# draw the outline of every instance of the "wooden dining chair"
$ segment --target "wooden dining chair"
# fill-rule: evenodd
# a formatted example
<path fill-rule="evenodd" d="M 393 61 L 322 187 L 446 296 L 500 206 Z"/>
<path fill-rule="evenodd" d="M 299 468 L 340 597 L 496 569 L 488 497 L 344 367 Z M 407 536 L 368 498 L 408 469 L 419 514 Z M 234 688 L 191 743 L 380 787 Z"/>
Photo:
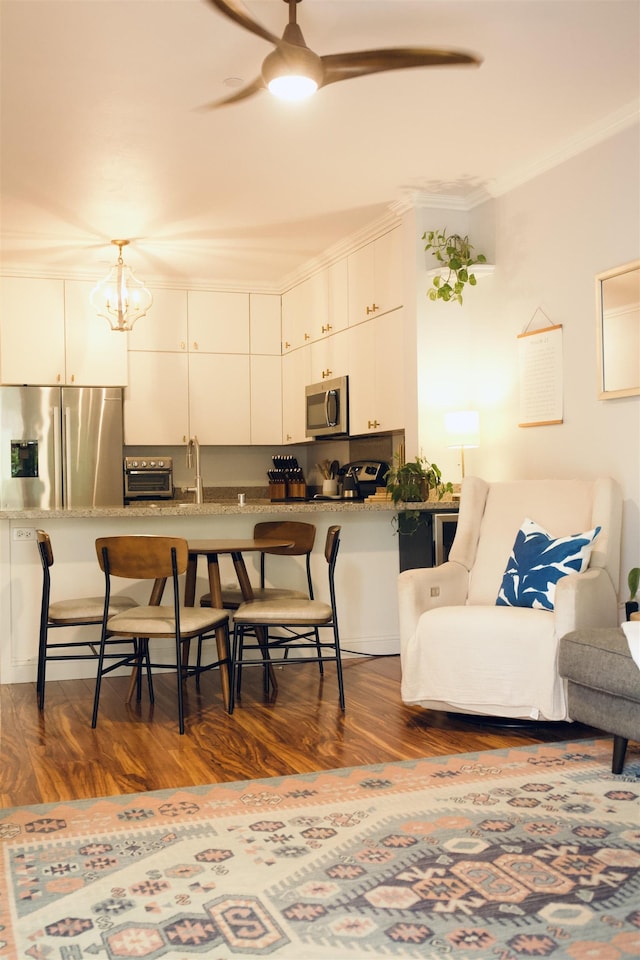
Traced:
<path fill-rule="evenodd" d="M 310 558 L 315 543 L 316 529 L 315 524 L 293 521 L 266 521 L 255 524 L 253 534 L 254 539 L 268 539 L 292 541 L 289 546 L 279 546 L 260 551 L 260 576 L 259 585 L 252 587 L 255 600 L 279 599 L 287 597 L 292 598 L 313 599 L 313 588 Z M 266 558 L 270 556 L 304 556 L 307 582 L 307 591 L 280 586 L 267 586 L 267 567 Z M 237 582 L 222 585 L 222 599 L 225 609 L 235 610 L 246 601 Z M 200 600 L 201 606 L 211 606 L 211 593 L 206 593 Z"/>
<path fill-rule="evenodd" d="M 99 655 L 99 638 L 97 628 L 95 639 L 68 639 L 52 641 L 49 632 L 54 629 L 90 626 L 98 627 L 102 624 L 104 611 L 104 596 L 96 596 L 65 599 L 51 602 L 51 569 L 54 564 L 54 554 L 49 533 L 37 528 L 36 537 L 43 574 L 40 619 L 36 691 L 39 710 L 44 709 L 46 674 L 46 669 L 48 661 L 70 661 L 97 660 Z M 137 602 L 132 597 L 121 596 L 111 596 L 109 612 L 111 616 L 136 606 Z M 122 639 L 106 640 L 105 658 L 118 658 L 122 656 Z M 111 652 L 113 645 L 119 645 L 120 652 Z"/>
<path fill-rule="evenodd" d="M 146 671 L 150 701 L 154 701 L 152 669 L 173 669 L 176 673 L 179 731 L 184 734 L 184 713 L 183 680 L 195 675 L 198 690 L 200 674 L 216 667 L 229 667 L 229 620 L 227 611 L 213 608 L 184 607 L 180 602 L 179 576 L 186 572 L 188 560 L 188 543 L 183 538 L 142 535 L 97 538 L 96 543 L 98 561 L 105 576 L 105 593 L 100 651 L 93 708 L 92 727 L 96 727 L 102 678 L 119 667 L 132 666 L 137 667 L 137 699 L 141 700 L 141 673 L 143 666 Z M 139 606 L 112 616 L 108 613 L 113 578 L 170 582 L 173 588 L 171 605 Z M 137 650 L 105 666 L 105 651 L 109 637 L 127 637 L 137 641 Z M 225 657 L 202 665 L 203 640 L 216 639 L 217 631 L 223 627 L 225 639 L 224 647 Z M 167 660 L 151 660 L 149 643 L 162 639 L 173 639 L 173 656 Z M 183 645 L 196 638 L 198 642 L 196 665 L 192 666 L 182 660 Z"/>
<path fill-rule="evenodd" d="M 341 526 L 330 526 L 327 532 L 324 554 L 328 569 L 330 603 L 310 598 L 286 597 L 253 600 L 240 605 L 233 615 L 234 625 L 231 661 L 232 672 L 229 705 L 229 713 L 233 712 L 236 697 L 240 696 L 241 677 L 243 666 L 262 665 L 266 692 L 268 689 L 269 672 L 266 668 L 272 664 L 271 651 L 279 651 L 283 656 L 277 661 L 279 665 L 320 661 L 321 669 L 326 662 L 336 662 L 340 707 L 344 712 L 345 700 L 335 593 L 334 571 L 339 547 Z M 245 639 L 248 634 L 260 637 L 258 644 L 251 644 L 251 658 L 245 658 Z M 331 631 L 330 639 L 322 639 L 319 633 L 323 630 Z"/>

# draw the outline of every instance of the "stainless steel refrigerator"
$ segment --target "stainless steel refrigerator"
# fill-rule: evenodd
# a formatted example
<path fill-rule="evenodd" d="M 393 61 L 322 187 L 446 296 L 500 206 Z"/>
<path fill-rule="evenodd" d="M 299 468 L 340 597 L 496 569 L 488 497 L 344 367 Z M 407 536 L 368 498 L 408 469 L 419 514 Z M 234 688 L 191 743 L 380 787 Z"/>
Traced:
<path fill-rule="evenodd" d="M 0 390 L 0 509 L 11 509 L 118 506 L 123 504 L 123 428 L 122 387 L 72 387 L 2 386 Z"/>

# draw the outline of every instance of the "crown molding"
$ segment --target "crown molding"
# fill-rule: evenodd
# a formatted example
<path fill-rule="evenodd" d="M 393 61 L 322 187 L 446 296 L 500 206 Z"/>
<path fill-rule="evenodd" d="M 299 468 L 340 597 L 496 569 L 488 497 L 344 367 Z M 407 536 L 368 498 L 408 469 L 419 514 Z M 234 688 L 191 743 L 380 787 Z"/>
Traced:
<path fill-rule="evenodd" d="M 598 122 L 586 128 L 578 135 L 566 140 L 553 152 L 538 156 L 521 168 L 493 181 L 488 188 L 494 197 L 503 195 L 604 141 L 640 123 L 640 99 L 636 99 Z"/>

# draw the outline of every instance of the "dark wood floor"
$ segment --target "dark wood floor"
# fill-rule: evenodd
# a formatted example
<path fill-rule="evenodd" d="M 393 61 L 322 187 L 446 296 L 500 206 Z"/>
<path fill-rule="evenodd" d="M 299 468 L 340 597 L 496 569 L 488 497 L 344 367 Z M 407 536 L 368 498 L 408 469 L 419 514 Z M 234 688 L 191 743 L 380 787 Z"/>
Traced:
<path fill-rule="evenodd" d="M 186 733 L 181 737 L 177 730 L 175 680 L 171 674 L 157 675 L 155 704 L 151 707 L 144 691 L 142 704 L 125 704 L 128 678 L 109 678 L 104 681 L 97 729 L 90 729 L 94 682 L 81 680 L 47 682 L 45 711 L 37 710 L 34 684 L 0 685 L 0 807 L 100 796 L 226 781 L 259 778 L 333 768 L 594 736 L 595 730 L 575 724 L 562 723 L 507 727 L 409 707 L 400 702 L 398 657 L 384 658 L 355 658 L 344 661 L 347 708 L 344 714 L 339 710 L 334 665 L 329 665 L 322 681 L 314 664 L 278 668 L 279 691 L 269 703 L 263 700 L 259 668 L 245 669 L 241 702 L 231 717 L 224 711 L 217 672 L 204 675 L 199 695 L 191 679 L 186 686 Z"/>

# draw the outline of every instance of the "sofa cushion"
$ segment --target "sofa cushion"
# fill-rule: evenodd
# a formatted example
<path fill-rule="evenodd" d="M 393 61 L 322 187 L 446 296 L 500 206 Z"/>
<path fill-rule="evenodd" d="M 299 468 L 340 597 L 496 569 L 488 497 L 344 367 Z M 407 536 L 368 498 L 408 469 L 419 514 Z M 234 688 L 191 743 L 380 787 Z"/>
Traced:
<path fill-rule="evenodd" d="M 584 688 L 589 688 L 621 697 L 640 704 L 640 671 L 632 658 L 624 632 L 618 628 L 585 628 L 567 633 L 559 642 L 559 669 L 560 675 Z"/>
<path fill-rule="evenodd" d="M 593 542 L 601 530 L 599 526 L 584 533 L 554 538 L 536 522 L 527 517 L 518 532 L 504 574 L 495 605 L 526 607 L 554 610 L 556 584 L 559 579 L 571 573 L 582 573 L 588 566 Z"/>

